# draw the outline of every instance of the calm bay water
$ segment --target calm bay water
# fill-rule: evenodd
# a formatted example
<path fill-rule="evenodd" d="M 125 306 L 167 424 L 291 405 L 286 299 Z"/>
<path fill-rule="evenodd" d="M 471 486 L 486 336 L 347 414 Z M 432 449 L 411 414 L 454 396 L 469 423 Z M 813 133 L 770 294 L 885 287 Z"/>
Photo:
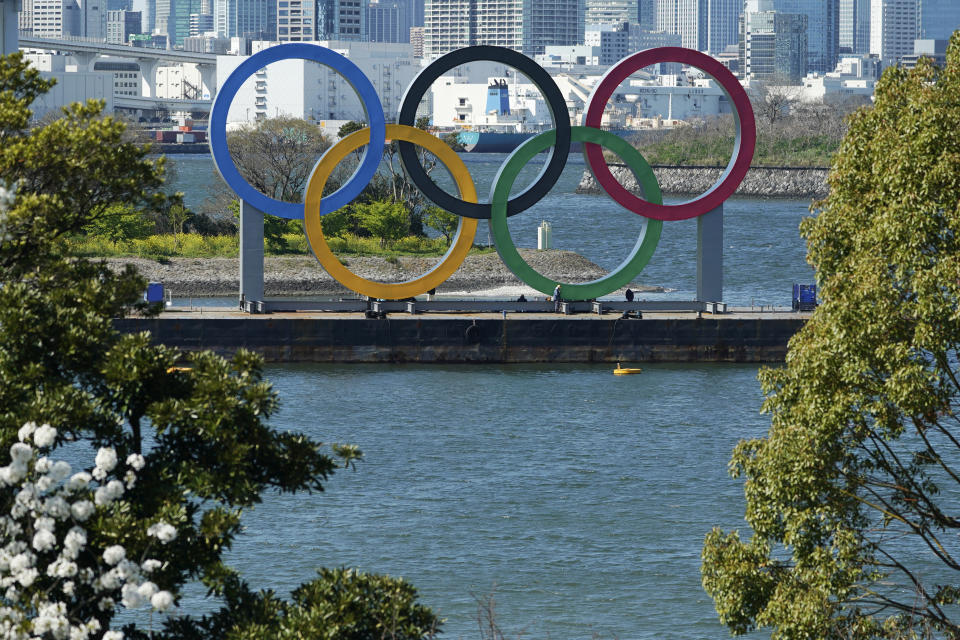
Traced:
<path fill-rule="evenodd" d="M 725 473 L 731 450 L 739 439 L 762 435 L 770 422 L 759 414 L 761 398 L 754 365 L 650 365 L 639 376 L 613 377 L 609 366 L 436 366 L 356 365 L 270 366 L 266 372 L 282 398 L 282 409 L 272 422 L 277 428 L 301 431 L 325 442 L 353 442 L 366 453 L 357 470 L 337 473 L 323 494 L 307 496 L 272 495 L 243 517 L 246 529 L 229 558 L 256 588 L 273 588 L 283 595 L 323 566 L 347 566 L 405 577 L 420 589 L 422 601 L 447 619 L 444 638 L 479 638 L 474 595 L 496 594 L 498 622 L 508 637 L 658 639 L 728 638 L 699 582 L 699 555 L 703 538 L 712 526 L 743 527 L 742 487 Z M 725 284 L 728 303 L 789 306 L 792 282 L 813 282 L 796 226 L 808 212 L 809 202 L 734 198 L 725 208 Z M 577 251 L 606 268 L 614 268 L 631 249 L 643 222 L 605 197 L 573 194 L 583 169 L 582 158 L 572 155 L 560 183 L 539 205 L 509 221 L 517 244 L 535 247 L 537 225 L 545 218 L 553 225 L 554 247 Z M 670 287 L 671 293 L 647 296 L 691 299 L 695 286 L 696 222 L 665 222 L 660 248 L 638 281 Z M 193 207 L 200 205 L 214 177 L 211 160 L 205 157 L 171 157 L 179 171 L 176 185 Z M 504 155 L 463 155 L 484 195 Z M 185 599 L 186 611 L 199 604 L 196 598 Z"/>
<path fill-rule="evenodd" d="M 741 485 L 725 474 L 730 451 L 739 439 L 763 434 L 768 422 L 757 413 L 761 399 L 753 365 L 648 365 L 639 376 L 614 377 L 609 366 L 284 366 L 267 369 L 284 403 L 274 423 L 328 442 L 348 442 L 360 446 L 366 457 L 356 470 L 337 473 L 323 494 L 311 496 L 272 496 L 245 517 L 246 532 L 234 546 L 231 561 L 257 586 L 285 590 L 312 577 L 318 566 L 349 566 L 406 577 L 420 589 L 423 601 L 447 618 L 445 638 L 478 638 L 475 602 L 471 595 L 495 592 L 499 622 L 509 638 L 521 631 L 538 638 L 721 638 L 727 636 L 699 582 L 699 553 L 703 537 L 712 526 L 741 527 L 743 511 Z"/>

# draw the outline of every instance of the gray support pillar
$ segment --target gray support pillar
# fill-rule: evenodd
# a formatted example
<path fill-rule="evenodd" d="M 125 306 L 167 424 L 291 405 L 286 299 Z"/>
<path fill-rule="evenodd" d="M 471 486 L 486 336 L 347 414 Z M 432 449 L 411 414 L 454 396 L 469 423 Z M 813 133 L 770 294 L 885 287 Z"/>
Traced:
<path fill-rule="evenodd" d="M 141 93 L 142 97 L 157 97 L 156 80 L 157 75 L 156 71 L 159 64 L 159 60 L 155 58 L 144 57 L 136 59 L 141 71 L 142 80 Z"/>
<path fill-rule="evenodd" d="M 208 95 L 210 100 L 215 99 L 217 88 L 216 64 L 196 64 L 201 76 L 201 97 Z"/>
<path fill-rule="evenodd" d="M 704 302 L 723 302 L 723 204 L 711 211 L 697 218 L 697 289 L 696 300 Z"/>
<path fill-rule="evenodd" d="M 253 206 L 241 200 L 240 205 L 240 292 L 241 298 L 245 300 L 260 301 L 264 300 L 264 214 Z"/>
<path fill-rule="evenodd" d="M 99 57 L 98 53 L 82 51 L 84 52 L 72 52 L 71 55 L 77 63 L 77 71 L 86 72 L 94 71 L 94 66 L 96 61 Z"/>

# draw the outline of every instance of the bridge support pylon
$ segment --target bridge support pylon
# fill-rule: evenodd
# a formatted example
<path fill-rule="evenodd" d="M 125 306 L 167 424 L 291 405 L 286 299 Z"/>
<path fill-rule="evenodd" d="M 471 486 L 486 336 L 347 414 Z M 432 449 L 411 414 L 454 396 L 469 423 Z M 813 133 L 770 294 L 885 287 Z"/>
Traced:
<path fill-rule="evenodd" d="M 159 60 L 155 58 L 140 57 L 136 59 L 140 68 L 142 79 L 142 96 L 151 98 L 156 97 L 156 71 L 159 64 Z"/>
<path fill-rule="evenodd" d="M 240 301 L 262 301 L 264 297 L 264 214 L 259 210 L 241 199 L 240 209 Z"/>
<path fill-rule="evenodd" d="M 696 283 L 696 300 L 703 302 L 723 302 L 723 203 L 717 207 L 697 218 L 697 260 Z"/>
<path fill-rule="evenodd" d="M 216 96 L 217 83 L 216 72 L 216 64 L 196 64 L 201 76 L 201 99 L 204 95 L 208 95 L 210 100 L 213 100 Z"/>

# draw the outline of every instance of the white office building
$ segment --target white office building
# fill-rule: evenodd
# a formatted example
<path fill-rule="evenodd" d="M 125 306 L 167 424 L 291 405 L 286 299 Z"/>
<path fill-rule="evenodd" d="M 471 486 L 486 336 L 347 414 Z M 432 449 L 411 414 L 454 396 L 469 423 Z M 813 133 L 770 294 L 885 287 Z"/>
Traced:
<path fill-rule="evenodd" d="M 322 122 L 330 120 L 366 120 L 363 108 L 354 90 L 340 74 L 324 65 L 298 59 L 289 59 L 273 63 L 258 71 L 243 84 L 232 103 L 228 115 L 228 122 L 250 122 L 261 119 L 282 116 L 297 117 Z M 420 68 L 413 62 L 411 45 L 404 43 L 367 43 L 348 41 L 319 41 L 320 45 L 334 50 L 353 61 L 373 83 L 388 121 L 395 121 L 403 93 Z M 217 74 L 218 86 L 222 85 L 230 73 L 245 60 L 247 56 L 217 56 Z M 254 42 L 253 53 L 278 43 L 274 42 Z"/>
<path fill-rule="evenodd" d="M 867 101 L 872 99 L 880 70 L 878 58 L 867 55 L 845 56 L 841 58 L 835 71 L 825 74 L 810 74 L 802 80 L 797 97 L 804 102 L 817 103 L 841 103 L 851 99 Z"/>

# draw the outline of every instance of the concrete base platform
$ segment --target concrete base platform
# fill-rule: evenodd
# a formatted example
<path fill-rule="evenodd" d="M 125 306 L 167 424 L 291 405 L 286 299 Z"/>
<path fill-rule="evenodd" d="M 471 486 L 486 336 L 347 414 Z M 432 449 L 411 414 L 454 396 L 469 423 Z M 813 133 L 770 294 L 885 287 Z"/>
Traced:
<path fill-rule="evenodd" d="M 250 315 L 238 311 L 210 308 L 187 310 L 170 309 L 157 318 L 128 318 L 115 321 L 118 329 L 125 332 L 150 331 L 156 342 L 189 350 L 211 350 L 228 356 L 241 347 L 257 351 L 270 362 L 505 363 L 564 362 L 783 362 L 789 338 L 800 329 L 810 314 L 784 311 L 751 312 L 735 311 L 721 314 L 644 312 L 642 319 L 623 318 L 618 315 L 531 313 L 420 314 L 388 313 L 383 318 L 368 318 L 359 313 L 299 312 Z"/>

